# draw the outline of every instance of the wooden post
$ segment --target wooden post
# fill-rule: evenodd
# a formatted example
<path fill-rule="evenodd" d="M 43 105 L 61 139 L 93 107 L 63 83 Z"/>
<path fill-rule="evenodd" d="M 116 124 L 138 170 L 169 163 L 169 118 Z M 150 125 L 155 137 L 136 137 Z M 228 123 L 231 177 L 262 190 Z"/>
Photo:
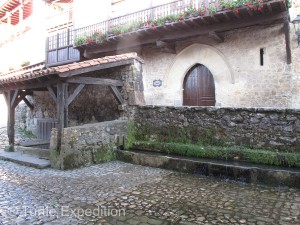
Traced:
<path fill-rule="evenodd" d="M 7 128 L 7 132 L 9 144 L 8 151 L 13 151 L 13 147 L 15 142 L 15 127 L 14 129 L 15 123 L 15 107 L 14 102 L 15 96 L 17 91 L 9 91 L 4 93 L 6 102 L 7 103 L 8 113 Z"/>
<path fill-rule="evenodd" d="M 65 88 L 64 89 L 64 128 L 68 127 L 68 96 L 69 98 L 68 93 L 68 83 L 64 83 Z"/>
<path fill-rule="evenodd" d="M 68 96 L 68 86 L 67 84 L 60 81 L 59 81 L 57 85 L 57 118 L 58 122 L 57 127 L 57 151 L 60 153 L 62 140 L 63 128 L 67 127 L 68 123 L 67 124 L 68 116 L 68 108 L 67 104 Z"/>

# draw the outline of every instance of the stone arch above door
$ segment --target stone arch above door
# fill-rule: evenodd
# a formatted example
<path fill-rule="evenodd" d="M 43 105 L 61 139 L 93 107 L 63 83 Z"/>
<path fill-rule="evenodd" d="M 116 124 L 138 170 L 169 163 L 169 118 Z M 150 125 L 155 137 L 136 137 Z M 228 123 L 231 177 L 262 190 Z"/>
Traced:
<path fill-rule="evenodd" d="M 216 99 L 216 105 L 226 103 L 227 96 L 231 95 L 232 84 L 234 84 L 234 78 L 232 70 L 229 64 L 223 54 L 215 48 L 207 45 L 199 44 L 193 44 L 182 50 L 176 57 L 168 73 L 164 78 L 164 84 L 165 98 L 172 99 L 175 105 L 182 105 L 183 101 L 183 94 L 182 89 L 185 76 L 192 67 L 197 64 L 201 64 L 208 68 L 211 72 L 214 78 L 215 83 Z"/>

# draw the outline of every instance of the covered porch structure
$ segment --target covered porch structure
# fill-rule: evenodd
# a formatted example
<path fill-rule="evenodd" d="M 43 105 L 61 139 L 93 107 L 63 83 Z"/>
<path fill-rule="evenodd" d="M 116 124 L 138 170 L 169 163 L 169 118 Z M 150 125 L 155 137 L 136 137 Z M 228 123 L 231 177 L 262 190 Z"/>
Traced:
<path fill-rule="evenodd" d="M 31 71 L 20 71 L 16 73 L 5 74 L 0 76 L 0 92 L 4 94 L 8 109 L 7 132 L 9 139 L 9 145 L 6 149 L 10 151 L 15 151 L 15 107 L 23 100 L 32 111 L 35 105 L 27 98 L 35 92 L 44 92 L 49 94 L 53 101 L 56 107 L 56 117 L 54 118 L 57 122 L 55 135 L 56 143 L 55 150 L 59 153 L 61 150 L 63 129 L 68 127 L 69 115 L 69 107 L 76 98 L 82 91 L 86 87 L 90 85 L 99 86 L 109 88 L 111 94 L 118 104 L 119 116 L 117 119 L 127 119 L 127 109 L 131 106 L 144 104 L 142 76 L 142 65 L 143 61 L 135 52 L 126 54 L 111 56 L 75 63 L 44 69 L 39 69 Z M 110 78 L 110 74 L 114 74 L 114 69 L 121 69 L 125 67 L 127 72 L 118 73 Z M 92 101 L 87 104 L 94 104 Z"/>

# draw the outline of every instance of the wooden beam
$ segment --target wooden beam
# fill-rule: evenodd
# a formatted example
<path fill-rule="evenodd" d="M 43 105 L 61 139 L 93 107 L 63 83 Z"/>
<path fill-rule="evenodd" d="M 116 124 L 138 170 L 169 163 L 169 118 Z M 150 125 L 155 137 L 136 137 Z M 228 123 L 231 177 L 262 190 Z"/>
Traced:
<path fill-rule="evenodd" d="M 87 84 L 91 85 L 93 84 L 100 85 L 117 86 L 123 86 L 124 84 L 124 82 L 120 80 L 105 79 L 101 78 L 85 77 L 74 77 L 67 79 L 67 82 L 70 83 Z"/>
<path fill-rule="evenodd" d="M 221 35 L 215 32 L 209 32 L 209 37 L 220 43 L 223 43 L 224 41 L 224 37 Z"/>
<path fill-rule="evenodd" d="M 13 105 L 14 108 L 18 106 L 18 105 L 28 93 L 27 91 L 20 91 L 18 95 L 18 97 L 15 101 Z"/>
<path fill-rule="evenodd" d="M 118 87 L 113 86 L 109 86 L 109 87 L 112 92 L 112 93 L 118 102 L 118 103 L 123 105 L 125 102 L 121 94 L 117 88 Z"/>
<path fill-rule="evenodd" d="M 50 96 L 51 96 L 55 103 L 57 102 L 57 97 L 53 89 L 50 85 L 47 85 L 47 89 Z"/>
<path fill-rule="evenodd" d="M 44 88 L 48 85 L 52 85 L 57 83 L 57 79 L 53 80 L 50 80 L 45 82 L 39 83 L 21 84 L 21 82 L 17 82 L 13 83 L 5 84 L 2 85 L 4 91 L 15 90 L 29 90 L 39 88 Z M 28 81 L 29 83 L 29 80 Z"/>
<path fill-rule="evenodd" d="M 134 59 L 127 59 L 129 60 L 125 60 L 116 62 L 112 62 L 103 64 L 99 64 L 94 66 L 89 67 L 81 68 L 74 70 L 64 72 L 59 74 L 59 76 L 63 78 L 66 77 L 70 77 L 72 76 L 81 74 L 91 72 L 100 70 L 110 68 L 127 65 L 133 64 L 134 63 Z M 110 45 L 109 45 L 107 46 L 112 46 Z"/>
<path fill-rule="evenodd" d="M 280 22 L 281 23 L 289 16 L 289 12 L 287 11 L 282 12 L 266 16 L 267 15 L 259 15 L 243 19 L 230 21 L 227 22 L 208 25 L 204 25 L 198 29 L 190 29 L 183 32 L 180 30 L 172 32 L 167 32 L 158 36 L 156 36 L 140 39 L 142 38 L 138 38 L 135 42 L 123 44 L 124 43 L 119 43 L 116 45 L 101 46 L 93 48 L 85 48 L 84 56 L 92 56 L 95 54 L 106 52 L 119 50 L 146 44 L 150 44 L 155 43 L 158 39 L 162 41 L 178 40 L 178 39 L 196 36 L 202 35 L 206 35 L 210 32 L 221 32 L 246 27 L 263 24 L 270 23 Z"/>
<path fill-rule="evenodd" d="M 67 102 L 67 106 L 69 106 L 76 97 L 82 90 L 85 86 L 85 84 L 79 84 L 74 91 L 68 98 Z"/>
<path fill-rule="evenodd" d="M 162 41 L 158 41 L 160 40 L 156 41 L 156 45 L 159 47 L 160 47 L 162 52 L 171 53 L 175 54 L 176 52 L 175 48 L 175 44 L 173 43 L 169 43 Z"/>
<path fill-rule="evenodd" d="M 291 64 L 292 62 L 291 44 L 290 41 L 290 29 L 289 22 L 287 19 L 284 23 L 284 30 L 285 36 L 286 48 L 287 64 Z"/>
<path fill-rule="evenodd" d="M 26 97 L 24 97 L 23 100 L 28 107 L 32 110 L 34 109 L 34 106 L 30 103 Z"/>

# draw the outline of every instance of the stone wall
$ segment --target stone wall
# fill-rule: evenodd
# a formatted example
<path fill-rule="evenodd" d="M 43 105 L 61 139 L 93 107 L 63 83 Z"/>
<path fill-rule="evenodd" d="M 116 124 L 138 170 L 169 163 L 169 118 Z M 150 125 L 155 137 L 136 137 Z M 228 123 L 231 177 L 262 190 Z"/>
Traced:
<path fill-rule="evenodd" d="M 105 122 L 92 124 L 88 124 L 81 126 L 70 127 L 63 130 L 62 145 L 59 154 L 56 149 L 57 143 L 57 133 L 56 128 L 52 130 L 51 140 L 50 144 L 51 154 L 50 162 L 52 167 L 60 169 L 69 169 L 98 163 L 114 159 L 114 151 L 117 146 L 123 145 L 123 141 L 127 131 L 127 120 L 116 120 Z"/>
<path fill-rule="evenodd" d="M 270 149 L 276 151 L 300 152 L 300 110 L 292 109 L 253 108 L 229 108 L 207 107 L 169 107 L 146 106 L 142 107 L 136 107 L 132 113 L 132 119 L 134 122 L 138 136 L 143 137 L 149 140 L 155 140 L 174 139 L 188 139 L 195 143 L 199 143 L 207 141 L 213 145 L 236 145 L 254 148 Z"/>
<path fill-rule="evenodd" d="M 176 53 L 163 53 L 160 48 L 153 45 L 142 48 L 142 57 L 145 61 L 144 68 L 144 76 L 145 96 L 146 104 L 153 105 L 181 106 L 183 98 L 183 80 L 187 71 L 194 65 L 198 63 L 205 65 L 212 73 L 214 77 L 216 90 L 216 106 L 229 107 L 300 107 L 300 91 L 298 87 L 300 86 L 300 52 L 296 40 L 295 30 L 292 24 L 290 25 L 292 56 L 292 65 L 287 64 L 286 55 L 285 36 L 283 30 L 283 23 L 273 25 L 252 27 L 220 33 L 224 36 L 224 42 L 220 44 L 207 36 L 201 36 L 174 42 Z M 264 65 L 260 66 L 260 49 L 264 49 Z M 295 15 L 300 12 L 300 8 L 295 3 L 291 13 Z M 153 80 L 162 80 L 162 86 L 158 87 L 153 86 Z"/>
<path fill-rule="evenodd" d="M 20 103 L 15 109 L 15 127 L 17 128 L 24 129 L 22 130 L 27 129 L 26 120 L 27 112 L 28 108 L 25 103 Z"/>

